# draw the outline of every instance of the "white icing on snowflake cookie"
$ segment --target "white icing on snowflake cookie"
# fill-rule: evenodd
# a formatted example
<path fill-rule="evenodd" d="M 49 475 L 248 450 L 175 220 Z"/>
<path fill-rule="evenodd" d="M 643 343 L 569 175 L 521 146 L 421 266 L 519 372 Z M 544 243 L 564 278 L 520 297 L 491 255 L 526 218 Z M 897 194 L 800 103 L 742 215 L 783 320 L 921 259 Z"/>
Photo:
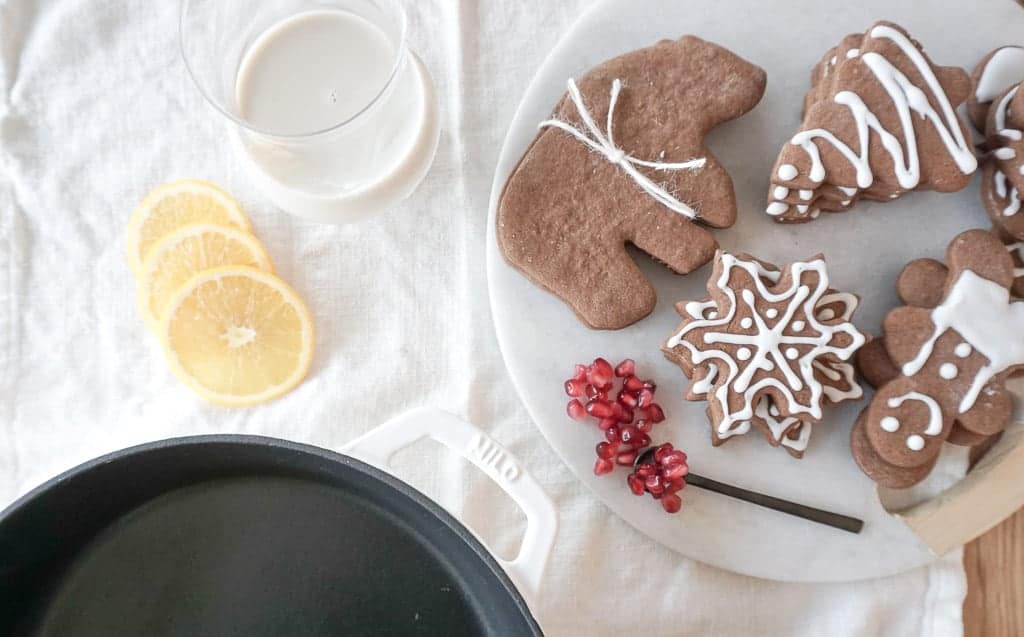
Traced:
<path fill-rule="evenodd" d="M 689 398 L 707 397 L 715 442 L 747 432 L 763 399 L 769 398 L 779 414 L 773 418 L 780 423 L 789 417 L 805 423 L 822 419 L 822 404 L 859 397 L 861 391 L 848 360 L 866 339 L 848 320 L 856 306 L 856 296 L 830 291 L 825 263 L 821 257 L 794 263 L 781 270 L 752 259 L 719 252 L 716 257 L 715 268 L 708 285 L 710 300 L 683 304 L 680 312 L 685 320 L 679 330 L 665 342 L 664 351 L 696 380 L 690 389 Z M 781 443 L 780 437 L 770 431 L 768 435 Z"/>

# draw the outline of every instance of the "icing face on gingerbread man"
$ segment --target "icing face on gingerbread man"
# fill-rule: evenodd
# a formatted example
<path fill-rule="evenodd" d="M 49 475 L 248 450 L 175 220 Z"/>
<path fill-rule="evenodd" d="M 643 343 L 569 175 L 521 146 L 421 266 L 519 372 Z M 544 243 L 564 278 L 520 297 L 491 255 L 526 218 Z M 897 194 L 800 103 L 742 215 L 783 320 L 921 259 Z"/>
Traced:
<path fill-rule="evenodd" d="M 783 446 L 798 458 L 807 446 L 812 424 L 822 418 L 822 404 L 857 398 L 862 394 L 848 360 L 865 339 L 849 321 L 858 302 L 855 296 L 830 290 L 823 258 L 794 263 L 781 270 L 750 257 L 719 253 L 708 285 L 709 299 L 677 304 L 683 323 L 662 348 L 668 358 L 682 367 L 692 381 L 686 399 L 707 400 L 713 445 L 749 431 L 753 426 L 763 431 L 773 446 Z"/>
<path fill-rule="evenodd" d="M 836 47 L 827 52 L 813 72 L 811 90 L 806 94 L 803 126 L 782 148 L 772 174 L 766 212 L 780 222 L 808 222 L 818 217 L 821 211 L 847 211 L 861 198 L 879 201 L 893 200 L 909 190 L 929 189 L 947 192 L 963 189 L 978 166 L 969 136 L 955 109 L 967 96 L 970 84 L 966 73 L 960 68 L 934 66 L 917 43 L 902 28 L 888 22 L 878 22 L 862 35 L 849 35 Z"/>
<path fill-rule="evenodd" d="M 643 318 L 655 308 L 655 291 L 626 250 L 630 243 L 682 275 L 700 267 L 712 258 L 718 245 L 707 227 L 729 227 L 736 221 L 736 205 L 731 178 L 704 143 L 705 134 L 716 126 L 746 113 L 759 102 L 767 81 L 764 71 L 717 45 L 690 36 L 665 42 L 609 60 L 568 84 L 568 94 L 563 97 L 508 180 L 499 202 L 496 221 L 498 243 L 506 260 L 535 283 L 564 300 L 587 327 L 617 330 Z"/>
<path fill-rule="evenodd" d="M 900 276 L 899 293 L 906 305 L 891 311 L 884 321 L 885 348 L 893 367 L 888 381 L 881 384 L 872 401 L 859 418 L 852 435 L 855 458 L 867 474 L 884 486 L 901 489 L 924 479 L 936 461 L 943 442 L 957 429 L 960 444 L 972 444 L 1004 429 L 1010 417 L 1013 402 L 1003 383 L 1009 374 L 1024 365 L 1024 303 L 1011 301 L 1009 289 L 1014 277 L 1014 264 L 997 236 L 982 230 L 971 230 L 956 237 L 947 250 L 947 266 L 928 259 L 911 262 Z M 936 299 L 935 289 L 944 285 L 944 292 Z M 865 370 L 866 376 L 878 376 L 875 370 Z"/>

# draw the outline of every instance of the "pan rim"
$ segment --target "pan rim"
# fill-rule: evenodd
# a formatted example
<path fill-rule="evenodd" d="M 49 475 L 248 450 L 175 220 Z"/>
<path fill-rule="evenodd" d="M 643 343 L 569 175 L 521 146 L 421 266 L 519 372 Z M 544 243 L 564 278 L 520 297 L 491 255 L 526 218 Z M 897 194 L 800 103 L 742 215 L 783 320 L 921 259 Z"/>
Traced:
<path fill-rule="evenodd" d="M 170 437 L 122 448 L 88 460 L 42 482 L 0 510 L 0 530 L 21 512 L 56 488 L 96 469 L 130 459 L 135 459 L 157 451 L 197 446 L 224 445 L 242 448 L 260 447 L 307 455 L 352 469 L 368 479 L 376 481 L 422 507 L 454 534 L 487 568 L 505 594 L 510 597 L 514 607 L 522 617 L 533 635 L 543 635 L 538 622 L 521 594 L 505 571 L 490 552 L 465 525 L 431 498 L 411 485 L 380 469 L 342 453 L 314 445 L 264 435 L 216 433 Z M 172 491 L 173 488 L 154 496 L 148 501 Z M 251 475 L 258 476 L 262 472 L 256 471 Z"/>

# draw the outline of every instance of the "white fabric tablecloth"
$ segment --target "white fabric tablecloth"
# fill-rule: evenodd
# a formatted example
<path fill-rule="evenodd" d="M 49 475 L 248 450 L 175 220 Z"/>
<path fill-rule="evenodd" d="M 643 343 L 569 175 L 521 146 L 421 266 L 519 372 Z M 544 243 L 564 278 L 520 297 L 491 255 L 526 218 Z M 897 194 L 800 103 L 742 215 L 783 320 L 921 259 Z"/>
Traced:
<path fill-rule="evenodd" d="M 141 442 L 186 434 L 224 432 L 264 434 L 334 448 L 407 408 L 427 404 L 445 408 L 482 425 L 523 460 L 558 504 L 562 525 L 535 613 L 549 635 L 960 635 L 965 580 L 958 552 L 930 567 L 882 580 L 840 585 L 785 585 L 726 573 L 686 559 L 648 540 L 617 518 L 580 486 L 535 429 L 509 383 L 490 321 L 484 263 L 486 215 L 493 168 L 508 122 L 537 65 L 586 4 L 585 0 L 512 2 L 408 1 L 412 43 L 433 72 L 442 102 L 443 132 L 435 166 L 413 198 L 388 214 L 352 227 L 320 226 L 286 217 L 261 198 L 229 150 L 226 126 L 192 87 L 177 53 L 177 2 L 140 0 L 0 0 L 0 506 L 44 480 L 93 456 Z M 201 177 L 225 186 L 243 203 L 282 274 L 310 302 L 319 338 L 311 377 L 288 397 L 257 409 L 224 410 L 202 402 L 173 379 L 135 310 L 133 281 L 124 256 L 124 229 L 132 209 L 151 187 L 169 178 Z M 472 468 L 428 444 L 399 454 L 397 473 L 448 507 L 506 555 L 514 550 L 524 522 L 509 500 Z"/>

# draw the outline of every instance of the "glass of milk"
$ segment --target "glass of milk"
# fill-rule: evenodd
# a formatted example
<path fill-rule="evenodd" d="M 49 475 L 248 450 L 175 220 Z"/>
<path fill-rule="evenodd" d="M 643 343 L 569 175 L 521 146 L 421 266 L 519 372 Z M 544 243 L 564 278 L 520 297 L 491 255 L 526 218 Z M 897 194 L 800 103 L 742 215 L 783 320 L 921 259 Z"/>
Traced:
<path fill-rule="evenodd" d="M 206 100 L 232 123 L 231 137 L 263 192 L 279 207 L 296 215 L 324 222 L 346 223 L 383 211 L 409 195 L 425 175 L 433 159 L 439 136 L 438 108 L 432 82 L 420 59 L 406 47 L 406 15 L 396 0 L 182 0 L 180 38 L 185 65 Z"/>

